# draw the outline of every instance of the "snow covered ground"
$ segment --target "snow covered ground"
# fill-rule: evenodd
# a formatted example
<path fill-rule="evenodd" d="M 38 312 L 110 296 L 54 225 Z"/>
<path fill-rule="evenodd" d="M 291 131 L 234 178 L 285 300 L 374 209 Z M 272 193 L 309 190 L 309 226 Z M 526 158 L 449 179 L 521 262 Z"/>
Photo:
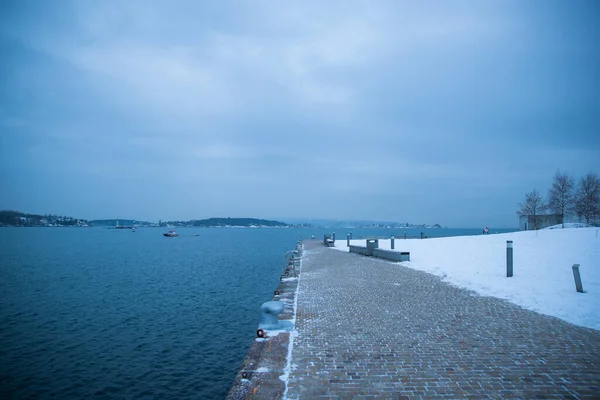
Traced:
<path fill-rule="evenodd" d="M 409 251 L 411 260 L 401 265 L 440 276 L 449 283 L 475 291 L 481 295 L 501 298 L 531 310 L 560 318 L 574 324 L 600 330 L 600 229 L 596 228 L 550 229 L 502 234 L 426 239 L 395 239 L 395 251 Z M 514 249 L 514 277 L 506 278 L 506 240 L 512 240 Z M 579 264 L 584 293 L 576 292 L 572 269 L 572 264 Z M 346 240 L 336 240 L 335 245 L 337 250 L 348 251 Z M 391 250 L 391 241 L 379 239 L 379 248 Z M 365 246 L 365 240 L 351 240 L 351 244 Z"/>

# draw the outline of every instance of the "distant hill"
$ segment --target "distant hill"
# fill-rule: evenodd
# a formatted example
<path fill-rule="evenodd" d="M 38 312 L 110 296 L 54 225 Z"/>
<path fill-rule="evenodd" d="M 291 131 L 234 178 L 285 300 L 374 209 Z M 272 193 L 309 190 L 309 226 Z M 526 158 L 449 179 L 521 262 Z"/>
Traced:
<path fill-rule="evenodd" d="M 444 228 L 439 224 L 417 224 L 405 222 L 384 221 L 362 220 L 343 220 L 321 219 L 302 219 L 298 218 L 296 219 L 288 219 L 288 221 L 298 225 L 307 226 L 331 228 Z"/>
<path fill-rule="evenodd" d="M 192 221 L 194 226 L 210 226 L 214 227 L 219 226 L 246 226 L 244 227 L 257 226 L 282 227 L 287 226 L 287 224 L 283 222 L 271 220 L 258 219 L 250 218 L 210 218 L 208 219 Z"/>
<path fill-rule="evenodd" d="M 0 226 L 45 226 L 49 227 L 58 226 L 88 226 L 87 220 L 65 216 L 61 216 L 49 214 L 45 215 L 29 214 L 16 211 L 2 210 L 0 213 Z"/>
<path fill-rule="evenodd" d="M 286 227 L 289 225 L 279 221 L 251 218 L 208 218 L 210 219 L 183 221 L 161 221 L 160 226 L 181 226 L 204 227 Z"/>

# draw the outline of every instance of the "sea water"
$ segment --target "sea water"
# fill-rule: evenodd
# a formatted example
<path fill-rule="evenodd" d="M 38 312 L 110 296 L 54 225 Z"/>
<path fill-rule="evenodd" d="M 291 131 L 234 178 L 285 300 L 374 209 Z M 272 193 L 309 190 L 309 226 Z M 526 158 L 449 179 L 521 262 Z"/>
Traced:
<path fill-rule="evenodd" d="M 140 228 L 136 231 L 99 228 L 0 228 L 0 398 L 82 398 L 217 399 L 225 397 L 255 335 L 260 305 L 270 299 L 279 282 L 284 253 L 294 248 L 298 240 L 314 236 L 320 239 L 333 229 L 293 228 L 181 228 L 177 238 L 163 237 L 161 228 Z M 337 234 L 337 239 L 345 240 L 347 232 L 353 231 L 353 237 L 372 235 L 401 237 L 405 231 L 400 229 L 345 229 Z M 439 236 L 480 234 L 481 230 L 410 229 L 407 236 Z"/>

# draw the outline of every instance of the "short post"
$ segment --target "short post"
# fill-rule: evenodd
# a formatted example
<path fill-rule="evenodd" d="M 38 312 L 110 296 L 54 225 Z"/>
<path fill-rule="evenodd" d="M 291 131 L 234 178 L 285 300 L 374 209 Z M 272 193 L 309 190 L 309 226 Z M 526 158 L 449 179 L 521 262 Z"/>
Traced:
<path fill-rule="evenodd" d="M 584 293 L 583 289 L 579 270 L 579 264 L 574 264 L 572 267 L 577 292 Z"/>
<path fill-rule="evenodd" d="M 405 229 L 404 236 L 405 241 L 407 238 L 407 232 Z"/>
<path fill-rule="evenodd" d="M 395 249 L 395 242 L 394 244 L 395 239 L 394 235 L 391 235 L 391 248 L 392 250 Z"/>
<path fill-rule="evenodd" d="M 348 233 L 347 236 L 347 247 L 349 247 L 350 243 L 350 233 Z"/>
<path fill-rule="evenodd" d="M 512 277 L 513 275 L 513 241 L 508 240 L 507 243 L 506 261 L 507 269 L 507 277 Z"/>
<path fill-rule="evenodd" d="M 335 243 L 335 232 L 333 232 L 332 239 Z"/>

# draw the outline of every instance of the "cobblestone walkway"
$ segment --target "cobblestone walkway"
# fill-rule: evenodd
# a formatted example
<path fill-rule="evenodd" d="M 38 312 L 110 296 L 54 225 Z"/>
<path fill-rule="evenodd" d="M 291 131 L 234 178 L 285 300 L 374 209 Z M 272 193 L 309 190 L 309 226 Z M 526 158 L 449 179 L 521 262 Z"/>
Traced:
<path fill-rule="evenodd" d="M 296 327 L 299 336 L 295 338 L 287 397 L 291 399 L 340 398 L 600 398 L 600 332 L 575 326 L 554 318 L 528 311 L 502 300 L 480 296 L 444 283 L 437 277 L 393 263 L 329 249 L 314 241 L 306 241 L 298 298 Z"/>

